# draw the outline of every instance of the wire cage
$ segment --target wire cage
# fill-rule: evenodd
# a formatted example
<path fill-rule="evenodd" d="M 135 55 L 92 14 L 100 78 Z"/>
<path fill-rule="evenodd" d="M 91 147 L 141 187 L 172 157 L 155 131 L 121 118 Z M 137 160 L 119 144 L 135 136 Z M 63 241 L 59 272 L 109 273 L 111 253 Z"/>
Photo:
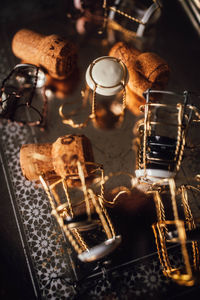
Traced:
<path fill-rule="evenodd" d="M 89 262 L 98 260 L 111 253 L 121 242 L 121 236 L 116 234 L 110 217 L 104 205 L 104 173 L 103 166 L 92 161 L 92 154 L 89 154 L 89 143 L 86 150 L 83 137 L 78 135 L 68 135 L 57 140 L 53 145 L 49 144 L 28 144 L 23 146 L 20 151 L 20 161 L 23 174 L 28 180 L 36 179 L 41 183 L 48 197 L 51 208 L 51 213 L 55 218 L 65 236 L 78 255 L 79 259 L 84 262 Z M 77 143 L 79 143 L 79 150 L 83 146 L 85 153 L 76 153 Z M 59 152 L 53 151 L 55 144 L 61 148 L 63 152 Z M 94 236 L 91 240 L 89 232 L 95 229 Z M 53 166 L 51 163 L 51 156 L 53 156 Z M 67 156 L 67 151 L 69 154 L 69 164 Z M 87 159 L 83 162 L 83 155 Z"/>
<path fill-rule="evenodd" d="M 108 56 L 104 56 L 96 59 L 89 65 L 86 71 L 86 87 L 84 92 L 82 92 L 83 98 L 82 108 L 84 108 L 87 102 L 91 101 L 91 111 L 88 117 L 84 122 L 80 123 L 75 123 L 73 119 L 69 118 L 71 114 L 65 115 L 63 112 L 63 105 L 60 106 L 59 112 L 64 124 L 68 125 L 74 128 L 83 128 L 88 125 L 89 121 L 93 121 L 94 125 L 96 123 L 97 115 L 97 103 L 100 99 L 97 99 L 97 94 L 105 98 L 107 102 L 111 102 L 114 99 L 111 97 L 116 97 L 120 98 L 122 103 L 121 107 L 121 111 L 119 115 L 117 124 L 119 125 L 123 122 L 125 113 L 126 105 L 126 85 L 129 79 L 129 76 L 127 68 L 123 62 L 119 59 L 114 57 Z M 74 111 L 71 115 L 75 115 Z M 77 113 L 80 111 L 77 109 Z"/>
<path fill-rule="evenodd" d="M 109 254 L 119 245 L 121 238 L 119 235 L 116 236 L 114 228 L 110 218 L 104 205 L 102 199 L 102 194 L 98 196 L 94 194 L 94 191 L 86 186 L 83 171 L 80 162 L 77 162 L 78 172 L 81 180 L 82 188 L 84 196 L 85 212 L 82 214 L 75 216 L 72 201 L 68 192 L 68 188 L 64 179 L 62 179 L 62 185 L 66 198 L 66 202 L 61 205 L 57 195 L 56 188 L 60 182 L 56 182 L 48 186 L 42 177 L 40 177 L 41 182 L 48 196 L 51 205 L 52 211 L 52 215 L 56 216 L 57 221 L 60 226 L 73 247 L 78 254 L 79 259 L 84 262 L 88 262 L 98 260 L 105 256 Z M 81 236 L 81 231 L 88 231 L 93 229 L 98 226 L 101 226 L 105 232 L 106 240 L 96 245 L 91 248 L 87 245 L 86 239 Z M 93 212 L 91 207 L 91 203 L 93 207 Z"/>
<path fill-rule="evenodd" d="M 130 6 L 130 1 L 124 0 L 103 0 L 96 2 L 88 0 L 84 0 L 82 1 L 78 0 L 76 1 L 69 1 L 67 8 L 67 16 L 72 19 L 77 21 L 77 31 L 81 34 L 85 33 L 84 27 L 86 23 L 91 23 L 98 28 L 98 33 L 101 34 L 107 30 L 109 40 L 109 31 L 112 30 L 118 32 L 122 34 L 124 38 L 133 38 L 137 37 L 141 38 L 145 33 L 146 29 L 156 23 L 159 18 L 161 14 L 161 1 L 157 0 L 133 0 Z"/>
<path fill-rule="evenodd" d="M 136 124 L 136 133 L 138 137 L 135 141 L 137 155 L 136 172 L 135 170 L 136 176 L 139 180 L 151 183 L 155 182 L 163 178 L 173 178 L 179 170 L 182 162 L 186 141 L 187 133 L 190 126 L 191 122 L 198 122 L 200 118 L 199 110 L 193 105 L 189 103 L 190 93 L 186 91 L 182 94 L 178 94 L 170 91 L 149 90 L 144 93 L 146 100 L 146 104 L 140 107 L 145 116 Z M 157 102 L 151 102 L 151 96 L 157 94 L 178 97 L 181 101 L 175 104 L 169 104 Z"/>
<path fill-rule="evenodd" d="M 194 197 L 199 198 L 200 194 L 200 188 L 189 185 L 182 185 L 177 189 L 174 179 L 170 178 L 168 179 L 164 179 L 153 184 L 153 187 L 151 193 L 153 192 L 156 209 L 158 222 L 152 225 L 159 258 L 164 275 L 172 279 L 181 285 L 191 286 L 199 282 L 200 278 L 200 255 L 199 250 L 200 230 L 199 218 L 194 218 L 193 213 L 190 207 L 190 203 Z M 179 249 L 182 259 L 181 264 L 178 265 L 172 261 L 170 254 L 170 245 L 176 245 Z M 166 194 L 168 194 L 167 202 L 170 202 L 171 206 L 171 215 L 169 218 L 169 208 L 164 199 Z M 160 187 L 164 184 L 168 185 L 168 189 L 164 190 Z"/>
<path fill-rule="evenodd" d="M 47 97 L 45 91 L 45 85 L 46 77 L 43 71 L 38 67 L 34 65 L 30 64 L 17 64 L 1 83 L 0 94 L 0 117 L 8 120 L 17 122 L 21 124 L 27 124 L 31 126 L 37 125 L 44 126 L 47 113 Z M 35 100 L 35 98 L 33 102 L 33 99 L 36 93 L 36 89 L 41 89 L 42 99 L 42 105 Z"/>

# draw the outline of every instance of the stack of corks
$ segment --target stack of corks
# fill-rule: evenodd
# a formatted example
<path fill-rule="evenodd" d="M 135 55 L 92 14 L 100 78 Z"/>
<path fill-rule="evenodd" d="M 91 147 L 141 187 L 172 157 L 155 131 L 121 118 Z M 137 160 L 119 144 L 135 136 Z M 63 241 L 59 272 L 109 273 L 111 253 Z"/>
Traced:
<path fill-rule="evenodd" d="M 88 166 L 87 163 L 94 162 L 92 147 L 90 141 L 86 136 L 82 135 L 71 134 L 64 136 L 60 137 L 52 144 L 48 143 L 42 144 L 26 144 L 21 147 L 20 152 L 20 163 L 23 175 L 30 181 L 39 180 L 41 175 L 45 180 L 52 182 L 60 179 L 61 178 L 65 179 L 69 179 L 69 184 L 73 186 L 78 178 L 79 180 L 77 165 L 78 160 L 81 164 L 83 169 L 84 175 L 87 179 L 91 174 L 91 166 Z"/>
<path fill-rule="evenodd" d="M 143 53 L 136 49 L 132 46 L 126 43 L 122 42 L 117 42 L 110 50 L 109 55 L 121 59 L 125 64 L 129 72 L 129 81 L 126 88 L 127 98 L 126 96 L 128 109 L 134 114 L 137 115 L 140 113 L 139 106 L 145 103 L 145 99 L 143 93 L 148 89 L 163 89 L 168 82 L 170 72 L 169 67 L 165 60 L 160 57 L 156 54 L 151 52 L 145 52 Z M 150 100 L 156 100 L 155 98 Z"/>
<path fill-rule="evenodd" d="M 55 79 L 62 80 L 68 78 L 73 72 L 77 67 L 77 51 L 76 47 L 73 43 L 54 34 L 52 35 L 46 36 L 27 29 L 20 29 L 14 36 L 12 42 L 12 50 L 14 54 L 24 62 L 36 65 L 40 67 L 48 73 L 52 77 Z"/>

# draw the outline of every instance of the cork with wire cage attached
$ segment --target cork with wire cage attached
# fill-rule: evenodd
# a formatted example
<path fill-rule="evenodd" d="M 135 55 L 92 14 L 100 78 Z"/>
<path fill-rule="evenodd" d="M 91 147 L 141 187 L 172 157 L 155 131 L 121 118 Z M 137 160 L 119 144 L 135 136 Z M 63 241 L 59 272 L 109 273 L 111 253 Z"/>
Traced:
<path fill-rule="evenodd" d="M 86 178 L 91 176 L 91 174 L 94 168 L 94 158 L 91 143 L 87 137 L 83 135 L 69 134 L 58 138 L 53 144 L 48 143 L 40 144 L 26 144 L 21 146 L 20 153 L 20 163 L 22 172 L 25 177 L 30 181 L 35 180 L 39 180 L 41 175 L 45 180 L 51 181 L 50 182 L 58 180 L 61 178 L 65 179 L 69 179 L 68 182 L 70 186 L 76 185 L 80 178 L 79 178 L 77 166 L 77 160 L 82 164 L 83 171 Z"/>

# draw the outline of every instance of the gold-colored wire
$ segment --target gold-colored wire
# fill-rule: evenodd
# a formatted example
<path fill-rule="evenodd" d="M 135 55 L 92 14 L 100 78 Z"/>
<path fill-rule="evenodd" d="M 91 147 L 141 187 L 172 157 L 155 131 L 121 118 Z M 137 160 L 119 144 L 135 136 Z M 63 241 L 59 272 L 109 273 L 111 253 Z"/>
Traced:
<path fill-rule="evenodd" d="M 119 196 L 126 193 L 126 194 L 130 194 L 131 192 L 131 190 L 125 187 L 123 187 L 123 190 L 119 191 L 116 195 L 111 201 L 106 199 L 104 195 L 105 193 L 105 184 L 106 180 L 105 179 L 104 171 L 102 168 L 101 190 L 100 197 L 103 202 L 112 206 L 115 205 L 116 201 L 118 200 Z M 112 173 L 108 176 L 107 180 L 108 180 L 113 177 L 116 176 L 122 175 L 126 175 L 130 177 L 130 178 L 134 178 L 134 177 L 131 173 L 123 172 L 115 172 L 117 173 Z"/>
<path fill-rule="evenodd" d="M 188 227 L 189 230 L 196 228 L 194 221 L 194 219 L 189 205 L 188 198 L 188 194 L 185 186 L 183 185 L 180 187 L 181 191 L 182 203 L 183 205 L 185 217 L 186 223 Z"/>
<path fill-rule="evenodd" d="M 159 226 L 159 223 L 157 223 L 157 228 L 159 233 L 160 239 L 161 250 L 164 264 L 165 267 L 164 270 L 167 275 L 170 276 L 170 275 L 172 268 L 170 263 L 169 258 L 167 251 L 165 239 L 165 235 L 164 235 L 162 226 Z"/>
<path fill-rule="evenodd" d="M 156 246 L 159 260 L 161 264 L 163 273 L 166 277 L 170 273 L 165 271 L 170 269 L 168 268 L 170 267 L 166 266 L 166 263 L 162 254 L 163 254 L 162 250 L 163 246 L 162 248 L 159 243 L 160 239 L 159 240 L 158 235 L 156 231 L 156 226 L 157 226 L 159 225 L 155 224 L 153 226 L 152 224 L 153 234 L 154 232 Z"/>
<path fill-rule="evenodd" d="M 140 24 L 145 25 L 145 23 L 138 19 L 133 17 L 130 15 L 129 15 L 126 13 L 118 9 L 115 9 L 117 8 L 110 6 L 112 7 L 109 7 L 110 10 L 115 12 L 131 20 Z"/>
<path fill-rule="evenodd" d="M 149 109 L 149 105 L 145 105 L 144 120 L 144 130 L 143 145 L 143 165 L 144 173 L 144 177 L 146 177 L 146 155 L 147 139 L 147 131 L 149 126 L 148 125 L 148 117 Z"/>
<path fill-rule="evenodd" d="M 70 231 L 64 223 L 63 220 L 57 212 L 56 207 L 53 200 L 48 186 L 42 176 L 39 176 L 40 181 L 42 184 L 44 189 L 47 194 L 52 210 L 52 215 L 54 215 L 58 223 L 63 230 L 66 236 L 73 247 L 78 254 L 82 253 L 82 249 L 81 248 L 78 244 L 77 242 L 73 237 Z"/>
<path fill-rule="evenodd" d="M 186 237 L 185 233 L 180 226 L 179 220 L 177 207 L 176 200 L 176 192 L 175 194 L 176 188 L 174 179 L 170 178 L 169 180 L 169 184 L 171 195 L 172 205 L 174 216 L 175 223 L 177 227 L 178 234 L 182 252 L 186 269 L 187 274 L 191 277 L 192 277 L 192 272 L 190 263 L 189 258 L 188 252 L 186 246 Z"/>
<path fill-rule="evenodd" d="M 155 195 L 153 196 L 155 196 L 154 201 L 155 199 L 156 209 L 157 213 L 158 221 L 163 221 L 164 223 L 166 219 L 165 216 L 165 212 L 162 200 L 160 196 L 160 193 L 157 191 L 155 191 Z"/>
<path fill-rule="evenodd" d="M 196 227 L 192 213 L 188 202 L 188 195 L 187 190 L 185 186 L 181 186 L 182 203 L 183 203 L 184 210 L 186 222 L 187 226 L 188 224 L 188 229 L 191 230 L 196 228 Z M 200 260 L 199 255 L 199 250 L 197 241 L 192 241 L 193 259 L 193 264 L 195 269 L 197 270 L 199 267 Z"/>
<path fill-rule="evenodd" d="M 85 242 L 81 236 L 79 232 L 76 228 L 73 228 L 71 231 L 74 236 L 76 240 L 79 244 L 80 248 L 81 246 L 82 251 L 89 251 L 87 244 Z"/>
<path fill-rule="evenodd" d="M 84 194 L 84 198 L 86 206 L 86 211 L 89 219 L 91 219 L 91 212 L 89 200 L 88 193 L 85 181 L 85 178 L 82 166 L 81 165 L 80 161 L 78 161 L 77 164 L 78 171 L 79 177 L 81 181 L 83 194 Z"/>
<path fill-rule="evenodd" d="M 92 104 L 92 109 L 90 117 L 91 119 L 95 119 L 96 117 L 96 90 L 98 85 L 96 83 L 93 91 Z"/>
<path fill-rule="evenodd" d="M 65 180 L 63 179 L 62 178 L 62 183 L 64 191 L 66 196 L 68 208 L 69 209 L 71 218 L 75 217 L 74 216 L 72 205 L 72 204 L 69 193 L 68 188 L 68 187 Z"/>
<path fill-rule="evenodd" d="M 90 189 L 89 188 L 88 192 L 95 208 L 97 213 L 98 213 L 100 219 L 103 227 L 107 236 L 108 239 L 110 239 L 114 237 L 115 235 L 114 229 L 109 217 L 106 211 L 105 206 L 104 208 L 102 204 L 100 207 L 99 203 L 100 205 L 99 201 L 96 200 L 96 196 L 95 196 L 93 191 Z M 107 218 L 107 222 L 106 220 Z"/>

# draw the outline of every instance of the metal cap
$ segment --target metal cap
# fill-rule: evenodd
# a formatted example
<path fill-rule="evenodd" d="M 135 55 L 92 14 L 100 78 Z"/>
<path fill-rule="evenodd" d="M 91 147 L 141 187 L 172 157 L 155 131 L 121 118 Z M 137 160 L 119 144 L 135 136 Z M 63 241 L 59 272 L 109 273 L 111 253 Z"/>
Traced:
<path fill-rule="evenodd" d="M 104 56 L 94 60 L 89 66 L 86 72 L 86 81 L 89 87 L 93 90 L 94 90 L 96 86 L 96 93 L 106 96 L 111 96 L 116 94 L 122 90 L 123 90 L 128 81 L 128 71 L 125 65 L 121 60 L 114 57 L 108 56 Z"/>

